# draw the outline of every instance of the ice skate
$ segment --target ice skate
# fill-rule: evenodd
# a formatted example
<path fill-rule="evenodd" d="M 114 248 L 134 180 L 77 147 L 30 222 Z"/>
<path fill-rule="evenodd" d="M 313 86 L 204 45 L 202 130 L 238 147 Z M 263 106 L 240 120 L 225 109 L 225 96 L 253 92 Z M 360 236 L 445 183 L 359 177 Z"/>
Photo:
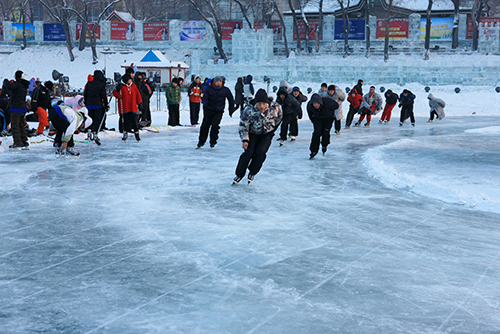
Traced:
<path fill-rule="evenodd" d="M 403 123 L 401 121 L 399 124 L 399 127 L 402 127 L 403 125 Z"/>
<path fill-rule="evenodd" d="M 80 154 L 80 153 L 71 148 L 67 148 L 61 155 L 62 157 L 64 154 L 64 157 L 69 158 L 79 158 Z"/>
<path fill-rule="evenodd" d="M 293 141 L 297 140 L 296 139 L 296 136 L 291 136 L 290 140 Z"/>
<path fill-rule="evenodd" d="M 336 136 L 337 135 L 340 135 L 340 131 L 335 131 Z"/>
<path fill-rule="evenodd" d="M 323 155 L 325 155 L 326 151 L 327 153 L 327 148 L 328 147 L 324 146 L 323 145 L 322 150 Z"/>
<path fill-rule="evenodd" d="M 233 180 L 232 186 L 233 185 L 234 185 L 238 183 L 242 180 L 243 177 L 236 176 Z"/>
<path fill-rule="evenodd" d="M 370 126 L 370 122 L 366 122 L 368 123 L 365 123 L 364 128 L 369 128 Z"/>
<path fill-rule="evenodd" d="M 433 121 L 434 120 L 430 119 L 426 122 L 428 123 L 432 123 Z"/>
<path fill-rule="evenodd" d="M 361 121 L 360 123 L 359 121 L 355 123 L 354 127 L 360 127 L 361 123 Z"/>
<path fill-rule="evenodd" d="M 311 152 L 309 160 L 312 160 L 317 154 L 317 152 Z"/>
<path fill-rule="evenodd" d="M 283 146 L 285 141 L 284 140 L 280 140 L 279 145 L 280 147 Z"/>
<path fill-rule="evenodd" d="M 378 124 L 382 124 L 383 122 L 383 120 L 379 120 L 378 123 Z"/>
<path fill-rule="evenodd" d="M 141 140 L 139 134 L 139 132 L 138 131 L 134 133 L 135 137 L 136 140 L 139 141 Z"/>
<path fill-rule="evenodd" d="M 128 133 L 126 131 L 123 135 L 122 140 L 125 141 L 126 141 L 128 137 Z"/>
<path fill-rule="evenodd" d="M 345 126 L 344 129 L 350 129 L 350 126 Z"/>
<path fill-rule="evenodd" d="M 254 177 L 254 175 L 250 174 L 248 176 L 248 183 L 249 185 L 252 181 L 253 183 Z"/>

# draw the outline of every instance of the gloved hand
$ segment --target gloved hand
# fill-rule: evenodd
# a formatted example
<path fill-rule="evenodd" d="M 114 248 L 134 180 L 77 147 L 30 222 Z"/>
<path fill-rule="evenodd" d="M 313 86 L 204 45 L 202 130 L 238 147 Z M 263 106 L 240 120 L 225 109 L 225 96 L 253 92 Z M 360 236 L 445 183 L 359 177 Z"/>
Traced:
<path fill-rule="evenodd" d="M 400 104 L 399 103 L 398 108 L 401 108 L 403 106 Z"/>
<path fill-rule="evenodd" d="M 116 91 L 119 92 L 120 92 L 120 91 L 122 87 L 122 83 L 120 81 L 115 88 Z"/>

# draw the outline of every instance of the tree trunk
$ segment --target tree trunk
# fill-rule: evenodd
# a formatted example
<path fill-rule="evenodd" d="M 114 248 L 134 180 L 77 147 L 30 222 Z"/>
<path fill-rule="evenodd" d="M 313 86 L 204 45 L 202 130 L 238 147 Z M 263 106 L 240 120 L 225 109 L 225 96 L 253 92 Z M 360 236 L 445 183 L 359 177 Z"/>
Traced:
<path fill-rule="evenodd" d="M 393 0 L 389 0 L 389 6 L 388 10 L 387 17 L 385 20 L 385 32 L 384 51 L 384 61 L 388 63 L 389 57 L 389 44 L 390 26 L 391 16 L 392 4 Z"/>
<path fill-rule="evenodd" d="M 365 34 L 366 46 L 366 50 L 365 57 L 368 58 L 370 57 L 370 50 L 371 44 L 370 33 L 370 14 L 368 1 L 366 1 L 366 20 L 365 24 L 366 24 Z"/>
<path fill-rule="evenodd" d="M 243 4 L 240 0 L 234 0 L 240 7 L 242 14 L 246 21 L 249 26 L 250 29 L 254 29 L 252 27 L 252 24 L 248 16 L 247 11 Z"/>
<path fill-rule="evenodd" d="M 428 7 L 426 13 L 426 26 L 425 43 L 425 47 L 424 60 L 428 60 L 430 57 L 430 44 L 431 24 L 431 14 L 433 2 L 433 0 L 428 0 Z"/>
<path fill-rule="evenodd" d="M 86 22 L 82 22 L 82 27 L 80 33 L 79 44 L 79 48 L 78 46 L 79 51 L 83 51 L 85 49 L 86 45 L 86 39 L 88 28 L 88 23 Z"/>
<path fill-rule="evenodd" d="M 275 2 L 274 3 L 275 9 L 278 14 L 279 18 L 281 22 L 282 27 L 282 35 L 284 39 L 285 49 L 286 57 L 288 58 L 290 54 L 290 53 L 287 40 L 286 28 L 283 17 L 277 6 Z"/>
<path fill-rule="evenodd" d="M 300 32 L 298 26 L 297 16 L 293 7 L 292 1 L 290 0 L 288 0 L 289 5 L 291 12 L 292 10 L 293 22 L 294 28 L 297 39 L 297 52 L 300 52 L 301 48 L 301 43 Z"/>
<path fill-rule="evenodd" d="M 23 42 L 21 48 L 21 50 L 24 50 L 27 46 L 26 30 L 26 26 L 25 17 L 24 8 L 21 8 L 22 21 L 23 27 L 23 32 L 22 30 L 23 38 Z"/>
<path fill-rule="evenodd" d="M 320 49 L 320 34 L 322 33 L 323 27 L 323 0 L 320 0 L 319 5 L 319 25 L 317 29 L 316 30 L 315 34 L 316 52 L 318 53 Z"/>
<path fill-rule="evenodd" d="M 472 8 L 471 17 L 472 24 L 473 28 L 472 49 L 473 51 L 477 51 L 478 47 L 478 38 L 479 32 L 478 27 L 479 19 L 481 15 L 482 7 L 482 0 L 475 0 Z"/>
<path fill-rule="evenodd" d="M 228 63 L 228 59 L 223 48 L 222 35 L 222 28 L 219 21 L 217 20 L 215 23 L 214 35 L 216 42 L 217 47 L 219 51 L 219 53 L 221 57 L 224 61 L 224 63 Z"/>
<path fill-rule="evenodd" d="M 458 32 L 460 16 L 459 13 L 460 0 L 452 0 L 452 1 L 454 5 L 454 19 L 452 37 L 452 49 L 456 49 L 458 46 L 458 36 L 459 30 Z"/>
<path fill-rule="evenodd" d="M 98 25 L 99 24 L 95 23 L 93 28 L 90 34 L 90 42 L 92 53 L 93 60 L 93 64 L 97 64 L 98 62 L 98 58 L 96 48 L 96 44 L 95 31 Z"/>
<path fill-rule="evenodd" d="M 70 56 L 70 61 L 73 62 L 75 58 L 73 53 L 72 51 L 73 47 L 73 43 L 71 37 L 71 31 L 69 25 L 69 23 L 66 18 L 65 20 L 64 18 L 63 22 L 61 22 L 66 38 L 66 45 L 68 50 L 69 58 Z"/>

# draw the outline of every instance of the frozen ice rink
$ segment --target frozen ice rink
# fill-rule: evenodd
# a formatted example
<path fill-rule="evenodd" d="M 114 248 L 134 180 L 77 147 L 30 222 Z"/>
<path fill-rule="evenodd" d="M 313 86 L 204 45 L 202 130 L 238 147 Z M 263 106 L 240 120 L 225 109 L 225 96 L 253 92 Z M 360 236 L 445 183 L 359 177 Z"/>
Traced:
<path fill-rule="evenodd" d="M 235 123 L 223 125 L 217 147 L 195 150 L 199 128 L 162 129 L 160 134 L 142 133 L 143 141 L 123 143 L 118 136 L 103 137 L 103 145 L 76 144 L 83 157 L 72 160 L 56 160 L 49 144 L 32 145 L 30 151 L 0 152 L 0 333 L 216 333 L 500 333 L 500 143 L 498 126 L 499 117 L 446 117 L 442 122 L 427 124 L 422 116 L 417 118 L 417 127 L 398 127 L 396 118 L 386 126 L 373 123 L 371 129 L 353 128 L 333 137 L 327 154 L 309 161 L 310 121 L 301 121 L 299 139 L 280 148 L 274 140 L 263 168 L 251 185 L 230 186 L 241 148 Z"/>

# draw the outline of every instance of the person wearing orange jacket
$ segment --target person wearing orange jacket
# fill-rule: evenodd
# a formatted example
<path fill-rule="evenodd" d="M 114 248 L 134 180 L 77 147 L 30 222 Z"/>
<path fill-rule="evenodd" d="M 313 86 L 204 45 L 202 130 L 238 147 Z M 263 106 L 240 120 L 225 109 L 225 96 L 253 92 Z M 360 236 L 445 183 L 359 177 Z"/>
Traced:
<path fill-rule="evenodd" d="M 350 104 L 349 111 L 347 116 L 345 125 L 345 129 L 350 129 L 351 124 L 356 113 L 357 115 L 360 106 L 363 101 L 363 96 L 357 92 L 357 89 L 353 88 L 349 93 L 349 95 L 347 99 Z"/>
<path fill-rule="evenodd" d="M 113 91 L 113 95 L 118 101 L 118 109 L 119 113 L 122 117 L 122 125 L 123 135 L 122 140 L 126 140 L 128 137 L 128 132 L 134 132 L 136 140 L 140 141 L 137 115 L 138 113 L 138 106 L 142 104 L 142 99 L 139 91 L 132 78 L 129 74 L 125 74 L 122 78 L 122 82 L 119 83 Z"/>
<path fill-rule="evenodd" d="M 200 109 L 201 101 L 203 94 L 203 88 L 201 83 L 201 79 L 199 75 L 197 75 L 194 80 L 188 89 L 188 93 L 190 104 L 190 117 L 191 125 L 195 125 L 198 124 L 199 118 Z"/>

